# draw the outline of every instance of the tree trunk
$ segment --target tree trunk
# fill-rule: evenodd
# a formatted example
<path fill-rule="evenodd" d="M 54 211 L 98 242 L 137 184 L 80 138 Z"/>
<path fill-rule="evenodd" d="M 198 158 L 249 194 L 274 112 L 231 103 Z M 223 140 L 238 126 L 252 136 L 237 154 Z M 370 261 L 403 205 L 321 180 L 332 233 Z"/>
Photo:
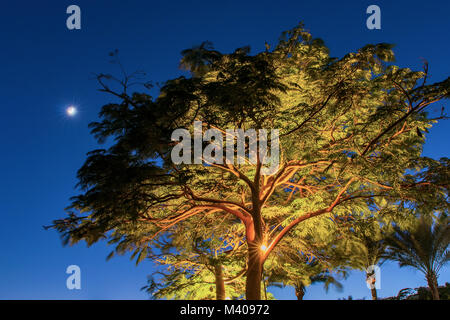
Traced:
<path fill-rule="evenodd" d="M 263 266 L 263 255 L 261 251 L 261 246 L 263 243 L 264 236 L 263 223 L 261 216 L 261 211 L 259 195 L 259 187 L 256 187 L 256 191 L 252 193 L 252 219 L 246 222 L 246 234 L 248 249 L 246 287 L 246 300 L 261 300 L 261 286 Z"/>
<path fill-rule="evenodd" d="M 262 270 L 262 265 L 260 249 L 255 244 L 249 246 L 248 255 L 248 264 L 246 282 L 246 300 L 261 300 L 261 292 Z"/>
<path fill-rule="evenodd" d="M 305 291 L 303 286 L 301 285 L 299 286 L 295 286 L 295 293 L 297 297 L 298 300 L 303 300 L 304 294 L 305 296 Z"/>
<path fill-rule="evenodd" d="M 377 300 L 377 291 L 375 287 L 373 287 L 372 289 L 371 287 L 372 300 Z"/>
<path fill-rule="evenodd" d="M 216 293 L 216 300 L 224 300 L 226 299 L 225 286 L 223 275 L 222 265 L 220 264 L 216 265 L 215 266 L 215 273 Z"/>
<path fill-rule="evenodd" d="M 433 301 L 434 300 L 440 300 L 440 298 L 438 288 L 437 278 L 434 272 L 431 272 L 426 275 L 428 285 L 430 289 Z"/>
<path fill-rule="evenodd" d="M 366 273 L 366 281 L 370 282 L 370 286 L 372 298 L 372 300 L 377 300 L 377 291 L 375 286 L 376 284 L 376 279 L 374 275 L 374 273 Z"/>

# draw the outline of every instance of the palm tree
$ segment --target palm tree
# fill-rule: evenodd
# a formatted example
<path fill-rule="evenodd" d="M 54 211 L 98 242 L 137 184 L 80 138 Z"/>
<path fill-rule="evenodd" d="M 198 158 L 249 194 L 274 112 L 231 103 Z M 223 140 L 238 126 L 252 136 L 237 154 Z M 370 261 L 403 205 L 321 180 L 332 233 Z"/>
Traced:
<path fill-rule="evenodd" d="M 440 217 L 426 216 L 422 215 L 415 222 L 411 228 L 402 231 L 398 226 L 394 226 L 395 233 L 387 239 L 388 245 L 388 249 L 385 256 L 388 259 L 399 262 L 400 267 L 408 266 L 416 269 L 424 273 L 431 293 L 434 300 L 439 300 L 438 283 L 437 281 L 440 269 L 450 260 L 450 252 L 448 249 L 450 237 L 449 220 L 447 217 Z"/>
<path fill-rule="evenodd" d="M 384 262 L 383 255 L 385 253 L 386 245 L 384 239 L 380 238 L 371 238 L 360 234 L 357 239 L 353 239 L 354 245 L 352 253 L 348 255 L 349 265 L 354 269 L 364 271 L 366 276 L 366 281 L 369 285 L 371 292 L 372 300 L 377 300 L 378 298 L 377 290 L 375 285 L 378 280 L 375 271 L 370 267 L 379 266 Z"/>
<path fill-rule="evenodd" d="M 335 220 L 340 224 L 341 228 L 347 228 L 346 236 L 342 239 L 347 249 L 342 255 L 347 260 L 346 264 L 353 269 L 364 271 L 366 276 L 366 281 L 370 287 L 372 300 L 378 300 L 378 295 L 375 285 L 378 280 L 373 267 L 380 266 L 384 261 L 383 256 L 386 249 L 385 237 L 390 233 L 388 226 L 382 226 L 380 222 L 370 217 L 362 217 L 358 215 L 350 215 L 345 217 L 345 220 Z M 346 225 L 346 221 L 352 221 L 350 225 Z"/>
<path fill-rule="evenodd" d="M 377 265 L 380 266 L 384 262 L 382 259 L 383 253 L 385 252 L 386 246 L 384 239 L 380 239 L 374 240 L 366 237 L 362 239 L 364 248 L 362 258 L 364 262 L 362 265 L 366 274 L 366 281 L 369 285 L 371 290 L 372 300 L 377 300 L 378 298 L 377 290 L 375 285 L 377 280 L 380 281 L 376 277 L 375 271 L 370 268 Z"/>

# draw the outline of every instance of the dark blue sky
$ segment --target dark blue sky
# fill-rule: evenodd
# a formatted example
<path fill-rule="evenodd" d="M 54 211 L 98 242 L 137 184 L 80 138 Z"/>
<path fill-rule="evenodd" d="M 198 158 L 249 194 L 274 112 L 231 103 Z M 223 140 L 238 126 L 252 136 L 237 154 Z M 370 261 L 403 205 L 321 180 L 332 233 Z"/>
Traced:
<path fill-rule="evenodd" d="M 102 105 L 110 101 L 110 97 L 97 91 L 98 85 L 92 78 L 93 73 L 118 71 L 109 61 L 108 53 L 117 48 L 127 71 L 145 70 L 152 81 L 163 81 L 181 74 L 178 65 L 180 51 L 208 39 L 221 51 L 229 51 L 248 44 L 255 50 L 263 50 L 265 41 L 274 43 L 282 31 L 292 28 L 301 20 L 315 37 L 323 38 L 334 56 L 339 57 L 368 43 L 385 42 L 394 43 L 398 66 L 421 69 L 421 57 L 430 62 L 431 81 L 441 81 L 450 75 L 450 18 L 450 2 L 446 1 L 244 1 L 158 1 L 42 0 L 38 1 L 10 1 L 0 4 L 0 109 L 0 174 L 0 215 L 3 228 L 0 234 L 0 299 L 144 299 L 148 296 L 139 290 L 146 282 L 146 275 L 153 269 L 150 263 L 143 263 L 137 267 L 126 256 L 104 261 L 110 250 L 103 242 L 87 249 L 84 244 L 63 248 L 56 231 L 43 231 L 42 226 L 62 216 L 71 196 L 75 194 L 76 172 L 85 160 L 85 153 L 97 147 L 87 128 L 88 123 L 95 120 Z M 394 264 L 382 265 L 380 297 L 394 295 L 399 289 L 427 284 L 421 274 L 409 269 L 400 269 Z M 307 291 L 306 299 L 332 299 L 351 295 L 356 298 L 369 297 L 362 272 L 355 272 L 344 282 L 344 292 L 331 291 L 326 295 L 320 286 L 314 286 Z M 449 155 L 449 122 L 443 122 L 433 128 L 427 138 L 424 155 L 436 158 Z M 82 30 L 70 31 L 66 28 L 66 8 L 72 4 L 80 5 L 82 13 Z M 82 274 L 82 290 L 66 290 L 66 267 L 72 264 L 80 265 Z M 367 30 L 365 9 L 372 4 L 381 6 L 382 30 Z M 63 111 L 73 103 L 80 111 L 74 118 L 68 118 Z M 277 298 L 294 298 L 293 290 L 273 290 Z M 441 272 L 440 283 L 450 282 L 450 272 L 448 268 Z M 440 110 L 441 104 L 433 108 Z"/>

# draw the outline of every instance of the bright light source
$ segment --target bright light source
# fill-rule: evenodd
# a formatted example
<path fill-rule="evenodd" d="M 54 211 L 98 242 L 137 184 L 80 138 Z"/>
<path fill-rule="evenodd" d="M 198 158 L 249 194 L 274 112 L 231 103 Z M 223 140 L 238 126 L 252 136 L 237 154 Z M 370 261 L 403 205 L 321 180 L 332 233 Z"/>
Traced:
<path fill-rule="evenodd" d="M 72 117 L 73 116 L 77 113 L 77 109 L 73 106 L 70 106 L 66 109 L 66 113 L 67 115 Z"/>
<path fill-rule="evenodd" d="M 267 246 L 263 244 L 263 245 L 260 246 L 260 248 L 262 251 L 266 251 L 267 250 Z"/>

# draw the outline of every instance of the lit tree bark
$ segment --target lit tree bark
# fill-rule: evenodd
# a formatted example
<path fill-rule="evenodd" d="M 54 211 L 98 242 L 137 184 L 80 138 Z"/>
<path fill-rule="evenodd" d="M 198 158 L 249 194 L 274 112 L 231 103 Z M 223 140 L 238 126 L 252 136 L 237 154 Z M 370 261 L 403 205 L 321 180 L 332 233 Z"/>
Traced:
<path fill-rule="evenodd" d="M 264 239 L 259 199 L 257 197 L 253 197 L 253 211 L 252 220 L 247 223 L 246 234 L 248 248 L 246 288 L 246 300 L 261 300 L 261 286 L 263 266 L 263 255 L 261 249 L 262 240 Z"/>
<path fill-rule="evenodd" d="M 248 254 L 248 262 L 246 282 L 246 300 L 261 300 L 261 292 L 262 270 L 262 261 L 259 246 L 253 242 L 249 247 Z"/>
<path fill-rule="evenodd" d="M 261 215 L 261 205 L 259 184 L 260 164 L 258 164 L 255 178 L 254 187 L 252 191 L 252 219 L 246 222 L 246 235 L 248 247 L 246 290 L 246 300 L 261 300 L 261 287 L 264 258 L 263 252 L 261 250 L 261 245 L 263 244 L 264 234 L 263 221 Z"/>
<path fill-rule="evenodd" d="M 215 264 L 215 273 L 216 293 L 216 300 L 225 300 L 226 298 L 225 284 L 224 282 L 222 266 L 221 264 L 217 264 L 216 266 Z"/>

